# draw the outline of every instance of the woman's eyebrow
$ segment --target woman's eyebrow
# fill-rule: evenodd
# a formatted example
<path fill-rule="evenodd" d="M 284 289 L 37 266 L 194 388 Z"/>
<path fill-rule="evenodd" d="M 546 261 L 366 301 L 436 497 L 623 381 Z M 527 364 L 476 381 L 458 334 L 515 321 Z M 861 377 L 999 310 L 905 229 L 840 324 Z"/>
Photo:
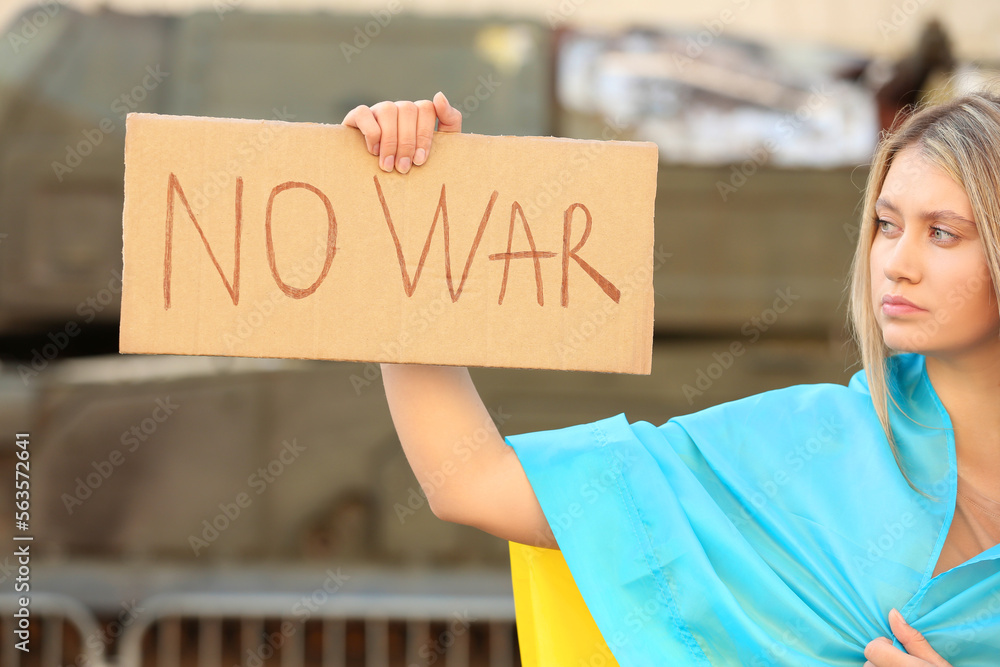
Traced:
<path fill-rule="evenodd" d="M 944 220 L 966 224 L 976 228 L 976 223 L 961 215 L 954 211 L 947 209 L 943 209 L 921 213 L 920 218 L 927 220 Z M 879 197 L 875 204 L 876 208 L 881 207 L 885 208 L 901 216 L 900 210 L 890 201 L 883 197 Z"/>
<path fill-rule="evenodd" d="M 923 214 L 924 219 L 939 220 L 944 220 L 966 224 L 973 227 L 976 227 L 976 223 L 953 211 L 945 209 L 927 212 Z"/>

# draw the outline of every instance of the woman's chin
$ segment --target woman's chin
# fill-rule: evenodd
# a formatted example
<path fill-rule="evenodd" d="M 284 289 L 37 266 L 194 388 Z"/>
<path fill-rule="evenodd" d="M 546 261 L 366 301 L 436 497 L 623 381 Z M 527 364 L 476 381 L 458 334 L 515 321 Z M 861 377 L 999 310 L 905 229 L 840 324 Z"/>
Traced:
<path fill-rule="evenodd" d="M 886 346 L 891 350 L 898 353 L 910 352 L 923 353 L 927 348 L 927 341 L 918 342 L 914 340 L 914 336 L 902 335 L 896 332 L 887 332 L 883 330 L 883 340 Z"/>

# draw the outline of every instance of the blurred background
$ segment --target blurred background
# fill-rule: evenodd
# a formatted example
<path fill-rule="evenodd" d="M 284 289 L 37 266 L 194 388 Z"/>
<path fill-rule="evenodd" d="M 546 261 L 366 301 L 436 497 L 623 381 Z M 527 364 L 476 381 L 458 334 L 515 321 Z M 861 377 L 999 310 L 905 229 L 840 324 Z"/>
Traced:
<path fill-rule="evenodd" d="M 4 3 L 0 13 L 0 291 L 0 515 L 15 516 L 16 433 L 30 435 L 30 527 L 0 520 L 3 625 L 0 665 L 106 666 L 520 665 L 506 541 L 434 518 L 395 437 L 376 364 L 118 354 L 124 119 L 128 111 L 337 123 L 357 104 L 447 94 L 469 132 L 656 141 L 660 150 L 656 216 L 656 333 L 651 376 L 473 368 L 473 376 L 503 435 L 561 427 L 618 414 L 653 423 L 762 391 L 802 383 L 846 383 L 860 368 L 846 331 L 846 284 L 869 157 L 879 135 L 908 103 L 945 99 L 995 81 L 1000 60 L 1000 5 L 970 0 L 706 0 L 700 3 L 579 0 L 511 0 L 501 3 L 420 0 L 295 2 L 224 0 Z M 13 646 L 18 579 L 31 583 L 31 653 Z M 33 536 L 27 574 L 14 554 L 18 534 Z"/>

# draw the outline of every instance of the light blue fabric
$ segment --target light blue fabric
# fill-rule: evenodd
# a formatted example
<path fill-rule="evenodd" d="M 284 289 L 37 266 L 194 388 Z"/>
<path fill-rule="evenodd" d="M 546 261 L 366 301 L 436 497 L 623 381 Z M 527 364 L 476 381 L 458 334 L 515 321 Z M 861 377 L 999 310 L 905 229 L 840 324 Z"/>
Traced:
<path fill-rule="evenodd" d="M 910 489 L 901 474 L 874 411 L 863 371 L 856 373 L 847 386 L 832 384 L 799 385 L 759 394 L 672 419 L 658 427 L 642 421 L 630 425 L 624 414 L 563 429 L 509 436 L 591 614 L 622 667 L 708 665 L 862 666 L 864 645 L 878 636 L 892 636 L 886 615 L 893 606 L 955 667 L 995 667 L 1000 664 L 1000 545 L 936 577 L 931 577 L 954 512 L 956 484 L 955 449 L 950 420 L 927 377 L 924 356 L 910 353 L 889 358 L 888 377 L 900 404 L 915 422 L 907 419 L 890 403 L 891 419 L 902 456 L 916 485 L 941 499 L 931 502 Z"/>

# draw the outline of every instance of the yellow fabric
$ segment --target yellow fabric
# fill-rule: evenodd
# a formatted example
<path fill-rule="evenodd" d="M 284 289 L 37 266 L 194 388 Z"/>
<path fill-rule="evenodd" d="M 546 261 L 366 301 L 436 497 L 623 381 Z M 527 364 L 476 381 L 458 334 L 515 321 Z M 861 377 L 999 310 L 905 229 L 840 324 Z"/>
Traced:
<path fill-rule="evenodd" d="M 561 551 L 509 542 L 517 630 L 522 666 L 527 667 L 576 666 L 619 667 L 595 623 L 575 583 Z"/>

